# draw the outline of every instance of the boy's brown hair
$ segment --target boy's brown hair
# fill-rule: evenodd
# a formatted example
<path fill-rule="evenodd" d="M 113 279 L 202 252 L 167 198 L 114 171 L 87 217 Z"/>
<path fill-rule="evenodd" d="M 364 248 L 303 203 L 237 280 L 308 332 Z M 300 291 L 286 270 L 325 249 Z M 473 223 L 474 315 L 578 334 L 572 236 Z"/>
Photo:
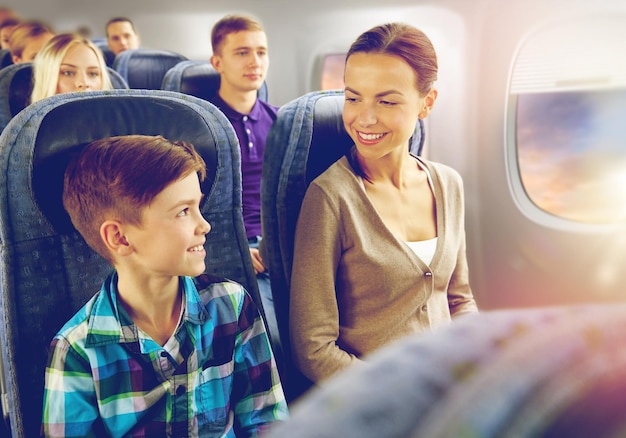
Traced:
<path fill-rule="evenodd" d="M 135 225 L 141 224 L 143 209 L 151 204 L 155 197 L 169 185 L 194 172 L 198 174 L 200 181 L 206 177 L 206 164 L 191 144 L 183 141 L 170 141 L 160 136 L 129 135 L 101 139 L 89 143 L 67 167 L 64 180 L 63 204 L 76 228 L 93 249 L 112 263 L 112 257 L 100 236 L 100 226 L 105 220 L 114 219 Z"/>

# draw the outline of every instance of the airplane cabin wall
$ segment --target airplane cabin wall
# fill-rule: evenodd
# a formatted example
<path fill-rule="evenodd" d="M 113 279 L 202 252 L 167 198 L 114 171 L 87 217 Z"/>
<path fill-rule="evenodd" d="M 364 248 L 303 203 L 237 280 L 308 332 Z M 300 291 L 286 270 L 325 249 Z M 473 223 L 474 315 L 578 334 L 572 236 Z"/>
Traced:
<path fill-rule="evenodd" d="M 475 197 L 478 207 L 467 206 L 476 213 L 468 219 L 468 240 L 471 247 L 470 262 L 480 274 L 479 282 L 474 283 L 477 296 L 484 307 L 518 307 L 613 301 L 623 300 L 623 289 L 621 285 L 625 284 L 626 229 L 622 226 L 572 229 L 550 227 L 523 214 L 512 198 L 505 166 L 505 148 L 510 147 L 505 136 L 506 110 L 505 106 L 511 61 L 520 43 L 533 29 L 563 20 L 577 20 L 581 25 L 581 33 L 587 31 L 584 24 L 590 16 L 601 15 L 609 17 L 621 16 L 626 25 L 626 3 L 618 1 L 550 1 L 533 0 L 524 2 L 506 2 L 493 1 L 487 3 L 468 34 L 472 35 L 469 54 L 472 58 L 471 94 L 467 115 L 471 120 L 473 141 L 469 145 L 466 184 L 470 183 L 470 195 Z M 582 59 L 587 55 L 581 52 Z"/>

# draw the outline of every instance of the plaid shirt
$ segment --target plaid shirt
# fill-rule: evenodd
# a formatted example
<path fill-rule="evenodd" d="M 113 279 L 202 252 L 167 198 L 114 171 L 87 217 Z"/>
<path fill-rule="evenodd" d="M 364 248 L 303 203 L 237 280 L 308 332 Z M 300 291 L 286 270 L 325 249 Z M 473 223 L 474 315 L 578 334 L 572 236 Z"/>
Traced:
<path fill-rule="evenodd" d="M 174 336 L 174 356 L 140 331 L 117 301 L 117 276 L 114 271 L 107 279 L 100 290 L 61 330 L 52 342 L 46 371 L 42 430 L 46 436 L 188 436 L 255 436 L 272 422 L 288 418 L 287 408 L 270 344 L 258 311 L 241 285 L 233 282 L 220 281 L 205 275 L 195 278 L 181 277 L 186 299 L 184 314 Z"/>

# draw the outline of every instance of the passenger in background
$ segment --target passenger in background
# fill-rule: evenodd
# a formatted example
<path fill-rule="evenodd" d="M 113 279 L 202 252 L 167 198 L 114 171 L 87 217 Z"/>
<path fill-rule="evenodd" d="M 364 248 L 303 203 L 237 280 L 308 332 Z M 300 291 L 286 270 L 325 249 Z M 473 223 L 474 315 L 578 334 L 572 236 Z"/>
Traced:
<path fill-rule="evenodd" d="M 6 49 L 10 49 L 9 41 L 12 33 L 16 26 L 20 23 L 19 19 L 15 18 L 8 18 L 0 23 L 0 49 L 4 50 Z"/>
<path fill-rule="evenodd" d="M 12 8 L 5 6 L 0 6 L 0 23 L 2 23 L 9 19 L 19 19 L 18 15 L 15 12 Z"/>
<path fill-rule="evenodd" d="M 65 174 L 63 204 L 76 228 L 92 248 L 111 263 L 115 269 L 104 282 L 101 289 L 61 330 L 52 342 L 45 379 L 43 430 L 46 436 L 195 436 L 237 436 L 256 437 L 273 422 L 286 419 L 288 412 L 276 366 L 264 326 L 250 297 L 240 284 L 203 275 L 205 268 L 204 241 L 212 226 L 202 216 L 200 183 L 206 176 L 205 163 L 192 145 L 185 142 L 171 142 L 161 137 L 133 135 L 101 139 L 88 144 L 69 165 Z"/>
<path fill-rule="evenodd" d="M 39 21 L 24 21 L 15 27 L 10 37 L 9 44 L 14 65 L 24 62 L 32 62 L 39 51 L 55 34 L 53 30 L 45 24 Z"/>
<path fill-rule="evenodd" d="M 128 49 L 136 49 L 140 47 L 140 41 L 139 36 L 132 21 L 125 17 L 116 17 L 109 20 L 106 24 L 105 28 L 108 46 L 111 51 L 116 55 Z"/>
<path fill-rule="evenodd" d="M 33 64 L 33 72 L 34 84 L 30 102 L 35 102 L 44 98 L 58 94 L 76 91 L 87 91 L 108 90 L 113 89 L 105 62 L 101 52 L 91 41 L 77 34 L 65 33 L 53 37 L 37 56 Z"/>
<path fill-rule="evenodd" d="M 241 158 L 243 217 L 251 255 L 270 332 L 275 335 L 275 341 L 278 333 L 269 276 L 259 249 L 262 240 L 261 217 L 261 197 L 260 193 L 263 157 L 266 139 L 270 128 L 276 118 L 278 108 L 257 98 L 258 91 L 264 83 L 269 65 L 268 47 L 266 33 L 259 22 L 249 17 L 237 15 L 229 15 L 216 22 L 211 33 L 212 51 L 211 63 L 220 76 L 220 88 L 210 101 L 224 113 L 234 127 L 241 150 Z"/>
<path fill-rule="evenodd" d="M 469 284 L 464 224 L 464 198 L 461 176 L 449 167 L 410 155 L 408 145 L 418 118 L 427 118 L 439 94 L 434 87 L 438 68 L 436 53 L 429 39 L 419 30 L 407 25 L 394 23 L 375 27 L 361 35 L 349 48 L 345 66 L 345 97 L 343 123 L 354 144 L 353 149 L 312 182 L 305 195 L 297 224 L 291 280 L 290 331 L 295 363 L 310 380 L 320 382 L 340 370 L 359 362 L 363 356 L 402 337 L 421 334 L 450 321 L 453 317 L 478 310 Z"/>
<path fill-rule="evenodd" d="M 88 39 L 92 39 L 93 33 L 92 28 L 86 25 L 80 25 L 75 31 L 75 33 L 83 37 Z"/>

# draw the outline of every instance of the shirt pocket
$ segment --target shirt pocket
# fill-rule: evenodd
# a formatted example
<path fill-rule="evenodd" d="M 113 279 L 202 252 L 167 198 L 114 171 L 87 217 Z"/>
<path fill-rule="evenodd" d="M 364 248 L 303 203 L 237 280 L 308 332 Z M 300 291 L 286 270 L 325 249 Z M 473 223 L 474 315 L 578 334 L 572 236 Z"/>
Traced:
<path fill-rule="evenodd" d="M 199 374 L 196 396 L 199 403 L 199 410 L 198 420 L 200 429 L 210 428 L 212 430 L 219 430 L 223 432 L 226 425 L 229 420 L 230 400 L 233 381 L 234 361 L 230 358 L 225 361 L 213 360 L 204 364 L 202 370 Z"/>

